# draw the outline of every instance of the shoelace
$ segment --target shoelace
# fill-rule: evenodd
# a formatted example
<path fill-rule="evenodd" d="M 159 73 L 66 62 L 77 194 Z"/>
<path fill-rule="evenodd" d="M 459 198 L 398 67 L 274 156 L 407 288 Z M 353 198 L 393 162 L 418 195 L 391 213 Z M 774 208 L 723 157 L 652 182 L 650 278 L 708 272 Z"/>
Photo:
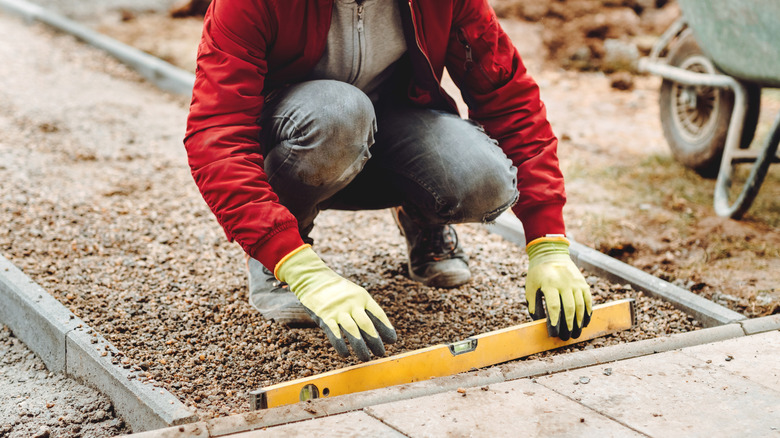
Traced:
<path fill-rule="evenodd" d="M 438 227 L 432 227 L 421 230 L 420 237 L 420 245 L 425 251 L 425 253 L 430 255 L 433 260 L 438 261 L 446 259 L 453 255 L 458 246 L 458 237 L 451 225 L 446 225 L 443 229 Z"/>
<path fill-rule="evenodd" d="M 288 284 L 277 279 L 274 276 L 270 271 L 270 270 L 263 266 L 262 270 L 264 274 L 265 274 L 269 277 L 265 280 L 268 282 L 272 282 L 272 286 L 275 288 L 282 289 L 286 289 L 288 288 Z"/>

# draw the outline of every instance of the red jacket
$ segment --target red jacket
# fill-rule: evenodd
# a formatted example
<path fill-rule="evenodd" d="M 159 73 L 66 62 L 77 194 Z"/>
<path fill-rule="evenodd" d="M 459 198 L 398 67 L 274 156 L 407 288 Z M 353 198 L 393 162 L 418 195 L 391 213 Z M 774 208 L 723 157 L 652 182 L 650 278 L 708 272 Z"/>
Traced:
<path fill-rule="evenodd" d="M 281 204 L 267 181 L 259 142 L 261 129 L 257 122 L 267 93 L 274 88 L 302 81 L 317 63 L 324 51 L 334 0 L 214 0 L 205 18 L 186 136 L 184 140 L 193 177 L 205 200 L 230 239 L 238 242 L 247 253 L 271 269 L 286 254 L 303 244 L 294 216 Z M 527 73 L 516 49 L 500 27 L 494 12 L 486 0 L 410 0 L 401 3 L 401 12 L 413 73 L 407 89 L 410 101 L 421 106 L 457 111 L 453 101 L 440 86 L 444 66 L 460 88 L 469 108 L 469 117 L 483 125 L 517 167 L 520 198 L 513 210 L 523 223 L 528 241 L 548 233 L 563 234 L 565 230 L 562 216 L 565 194 L 557 157 L 557 141 L 547 120 L 537 85 Z"/>

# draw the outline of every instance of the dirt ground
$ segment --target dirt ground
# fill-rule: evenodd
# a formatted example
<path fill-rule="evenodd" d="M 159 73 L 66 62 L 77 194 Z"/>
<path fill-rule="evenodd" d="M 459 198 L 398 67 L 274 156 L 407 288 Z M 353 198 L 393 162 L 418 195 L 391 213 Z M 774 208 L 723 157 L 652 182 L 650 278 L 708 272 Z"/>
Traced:
<path fill-rule="evenodd" d="M 632 67 L 620 62 L 648 52 L 658 35 L 681 14 L 674 0 L 547 0 L 541 1 L 495 0 L 491 1 L 539 84 L 555 130 L 561 140 L 560 156 L 567 180 L 569 202 L 566 211 L 569 232 L 578 240 L 644 270 L 750 316 L 780 313 L 780 170 L 771 168 L 756 202 L 742 221 L 718 218 L 711 207 L 714 181 L 704 179 L 673 160 L 663 137 L 658 114 L 659 78 L 627 74 Z M 101 30 L 193 72 L 201 22 L 199 15 L 173 19 L 169 14 L 125 11 L 103 14 L 92 23 Z M 755 146 L 759 144 L 780 106 L 780 93 L 764 91 L 762 98 L 762 113 Z M 628 56 L 610 55 L 604 46 L 607 40 L 620 41 Z M 458 96 L 457 90 L 450 85 L 451 94 Z"/>
<path fill-rule="evenodd" d="M 674 0 L 492 0 L 491 2 L 499 17 L 541 24 L 541 35 L 546 57 L 552 63 L 567 69 L 612 71 L 631 68 L 630 64 L 619 65 L 614 63 L 609 48 L 604 44 L 608 40 L 622 41 L 626 47 L 634 46 L 637 52 L 647 54 L 656 36 L 661 34 L 680 14 L 679 8 Z"/>
<path fill-rule="evenodd" d="M 3 186 L 1 218 L 12 226 L 0 232 L 0 251 L 133 358 L 139 378 L 160 382 L 205 417 L 245 410 L 245 392 L 284 377 L 303 376 L 346 364 L 333 353 L 309 355 L 325 342 L 322 334 L 304 330 L 286 330 L 263 321 L 246 304 L 240 249 L 227 242 L 197 193 L 186 170 L 181 143 L 186 102 L 159 94 L 117 63 L 41 30 L 45 38 L 25 47 L 38 57 L 8 57 L 15 63 L 5 66 L 8 87 L 0 94 L 0 125 L 7 134 L 1 141 Z M 565 215 L 573 238 L 751 316 L 777 312 L 780 299 L 779 173 L 774 169 L 752 210 L 742 222 L 716 218 L 710 206 L 712 185 L 671 160 L 658 123 L 657 96 L 660 79 L 634 76 L 630 91 L 612 89 L 612 79 L 602 72 L 565 70 L 548 53 L 545 20 L 533 22 L 507 18 L 502 21 L 540 85 L 553 125 L 561 140 L 559 152 L 570 198 Z M 471 225 L 459 229 L 474 262 L 475 282 L 452 292 L 420 287 L 403 275 L 403 245 L 386 213 L 325 214 L 316 228 L 319 249 L 332 266 L 376 291 L 379 303 L 388 307 L 404 342 L 390 348 L 391 354 L 528 320 L 520 291 L 526 261 L 517 249 Z M 200 32 L 200 18 L 170 19 L 163 9 L 147 13 L 120 7 L 80 19 L 118 38 L 191 70 Z M 588 277 L 599 300 L 633 296 L 640 300 L 641 326 L 634 332 L 595 343 L 619 342 L 696 329 L 690 318 L 621 286 Z M 378 231 L 371 245 L 354 246 L 353 236 L 340 226 L 345 221 Z M 767 95 L 768 107 L 778 110 L 777 96 Z M 22 78 L 11 71 L 35 71 Z M 43 83 L 43 93 L 28 92 Z"/>

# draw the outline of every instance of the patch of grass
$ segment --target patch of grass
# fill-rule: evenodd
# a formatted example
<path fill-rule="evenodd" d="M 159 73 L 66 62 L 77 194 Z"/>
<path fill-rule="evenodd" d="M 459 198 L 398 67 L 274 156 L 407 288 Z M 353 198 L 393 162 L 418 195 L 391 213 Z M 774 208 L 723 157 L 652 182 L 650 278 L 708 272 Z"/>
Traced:
<path fill-rule="evenodd" d="M 600 169 L 578 170 L 590 174 L 584 177 L 600 181 L 611 181 L 610 187 L 616 202 L 648 213 L 639 213 L 654 216 L 660 215 L 651 212 L 659 209 L 674 212 L 674 215 L 662 215 L 654 220 L 661 222 L 665 221 L 680 222 L 678 226 L 689 226 L 695 219 L 695 211 L 710 205 L 714 183 L 700 177 L 694 172 L 677 163 L 671 156 L 656 154 L 644 158 L 636 162 L 628 162 Z"/>
<path fill-rule="evenodd" d="M 682 226 L 691 226 L 700 215 L 709 213 L 714 214 L 712 204 L 715 181 L 703 178 L 696 173 L 676 161 L 671 155 L 661 154 L 654 154 L 632 163 L 625 163 L 600 169 L 572 169 L 576 173 L 582 173 L 584 177 L 602 181 L 611 181 L 616 201 L 642 209 L 654 206 L 677 213 L 676 217 L 668 218 Z M 775 164 L 771 167 L 753 204 L 744 219 L 766 224 L 771 227 L 780 227 L 780 165 Z M 735 174 L 735 187 L 746 178 L 749 166 L 741 166 Z"/>
<path fill-rule="evenodd" d="M 582 236 L 574 235 L 575 239 L 581 240 L 585 243 L 598 249 L 613 249 L 622 245 L 620 233 L 616 233 L 615 230 L 621 229 L 623 224 L 617 219 L 609 217 L 603 214 L 590 212 L 580 215 L 578 218 L 579 223 L 578 228 L 583 231 Z"/>

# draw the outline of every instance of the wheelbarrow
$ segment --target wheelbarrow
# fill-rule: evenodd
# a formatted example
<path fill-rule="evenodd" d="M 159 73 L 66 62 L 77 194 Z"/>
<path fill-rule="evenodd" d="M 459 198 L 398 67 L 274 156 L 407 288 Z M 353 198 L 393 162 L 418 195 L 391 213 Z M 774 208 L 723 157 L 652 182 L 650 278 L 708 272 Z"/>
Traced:
<path fill-rule="evenodd" d="M 683 16 L 662 34 L 647 57 L 640 60 L 638 70 L 663 77 L 659 98 L 661 121 L 665 137 L 676 159 L 705 177 L 717 177 L 713 201 L 715 212 L 720 216 L 738 219 L 751 207 L 771 163 L 780 161 L 776 154 L 780 140 L 780 113 L 776 118 L 768 136 L 760 148 L 749 149 L 755 135 L 760 109 L 762 88 L 780 88 L 780 0 L 678 0 Z M 737 164 L 751 164 L 750 172 L 741 188 L 732 189 L 732 180 Z"/>

